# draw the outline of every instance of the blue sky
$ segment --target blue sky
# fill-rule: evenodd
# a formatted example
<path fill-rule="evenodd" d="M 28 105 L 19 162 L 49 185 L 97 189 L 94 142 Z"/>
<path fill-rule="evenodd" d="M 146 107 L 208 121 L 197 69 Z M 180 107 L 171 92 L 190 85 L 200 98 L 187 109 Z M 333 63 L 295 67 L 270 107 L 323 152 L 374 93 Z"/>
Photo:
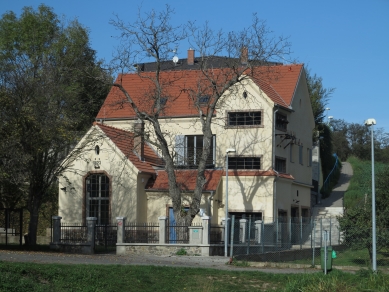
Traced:
<path fill-rule="evenodd" d="M 292 45 L 293 57 L 308 67 L 312 73 L 322 77 L 325 88 L 336 88 L 328 104 L 328 114 L 336 119 L 343 119 L 348 122 L 361 123 L 368 118 L 376 118 L 378 128 L 384 128 L 385 132 L 389 132 L 389 115 L 388 111 L 389 101 L 389 61 L 389 0 L 352 1 L 348 0 L 339 1 L 329 0 L 324 1 L 280 0 L 267 1 L 257 0 L 243 0 L 239 1 L 223 0 L 198 0 L 186 1 L 167 0 L 163 1 L 155 0 L 113 0 L 109 1 L 97 0 L 68 0 L 64 1 L 54 0 L 0 0 L 0 15 L 10 10 L 18 14 L 25 5 L 36 8 L 41 2 L 52 7 L 57 15 L 63 15 L 68 19 L 77 18 L 82 24 L 90 29 L 91 44 L 100 58 L 110 61 L 116 41 L 113 37 L 118 34 L 108 22 L 116 14 L 130 22 L 135 19 L 138 7 L 142 5 L 143 10 L 148 11 L 153 8 L 160 11 L 168 3 L 176 12 L 173 19 L 176 24 L 184 23 L 188 20 L 195 20 L 199 25 L 208 20 L 212 28 L 226 31 L 239 30 L 250 25 L 252 15 L 255 11 L 260 19 L 266 20 L 268 27 L 277 35 L 288 36 Z M 185 59 L 189 46 L 179 48 L 178 56 Z"/>

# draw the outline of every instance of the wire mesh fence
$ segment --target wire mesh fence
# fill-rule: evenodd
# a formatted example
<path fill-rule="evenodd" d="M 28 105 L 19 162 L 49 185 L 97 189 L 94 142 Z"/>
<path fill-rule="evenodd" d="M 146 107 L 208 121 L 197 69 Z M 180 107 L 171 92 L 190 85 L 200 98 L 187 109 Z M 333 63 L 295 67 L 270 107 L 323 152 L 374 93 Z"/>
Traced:
<path fill-rule="evenodd" d="M 351 230 L 342 231 L 339 222 L 338 218 L 293 218 L 285 220 L 275 221 L 270 220 L 264 221 L 260 220 L 242 219 L 236 220 L 232 215 L 228 239 L 229 249 L 230 255 L 234 257 L 238 260 L 250 261 L 273 262 L 280 262 L 313 265 L 321 265 L 323 261 L 324 249 L 326 245 L 334 254 L 333 264 L 341 266 L 350 266 L 371 267 L 371 232 L 366 232 L 362 237 L 360 233 L 356 236 Z M 377 254 L 377 263 L 378 267 L 385 267 L 389 268 L 389 245 L 384 244 L 389 241 L 389 230 L 382 230 L 379 237 L 382 243 L 379 247 Z"/>

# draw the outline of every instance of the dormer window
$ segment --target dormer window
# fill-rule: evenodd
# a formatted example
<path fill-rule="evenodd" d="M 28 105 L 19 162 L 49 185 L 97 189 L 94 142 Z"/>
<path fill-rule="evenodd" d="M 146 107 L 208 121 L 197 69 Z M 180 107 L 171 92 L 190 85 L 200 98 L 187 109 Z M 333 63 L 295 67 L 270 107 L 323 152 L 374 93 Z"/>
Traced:
<path fill-rule="evenodd" d="M 202 104 L 208 103 L 210 97 L 206 95 L 205 96 L 201 96 L 199 99 L 199 103 Z"/>
<path fill-rule="evenodd" d="M 287 130 L 287 126 L 289 122 L 288 121 L 286 115 L 277 112 L 276 115 L 276 129 L 280 130 L 285 131 Z"/>
<path fill-rule="evenodd" d="M 167 98 L 160 98 L 160 105 L 164 106 L 166 104 L 167 100 Z"/>

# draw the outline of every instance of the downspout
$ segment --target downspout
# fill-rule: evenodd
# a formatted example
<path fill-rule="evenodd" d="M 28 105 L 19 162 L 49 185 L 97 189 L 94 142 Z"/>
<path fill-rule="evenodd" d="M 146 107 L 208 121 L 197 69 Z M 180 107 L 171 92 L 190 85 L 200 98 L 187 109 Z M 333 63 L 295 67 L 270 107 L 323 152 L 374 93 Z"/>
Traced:
<path fill-rule="evenodd" d="M 213 197 L 215 194 L 215 193 L 216 192 L 212 191 L 211 190 L 210 195 L 208 198 L 208 216 L 211 217 L 211 201 Z"/>
<path fill-rule="evenodd" d="M 278 105 L 276 105 L 277 107 L 273 115 L 273 136 L 272 155 L 272 169 L 276 174 L 276 176 L 273 182 L 273 222 L 276 222 L 277 214 L 277 200 L 276 183 L 278 179 L 279 175 L 279 174 L 275 169 L 275 148 L 276 138 L 275 134 L 276 118 L 276 113 L 277 113 L 279 109 Z"/>

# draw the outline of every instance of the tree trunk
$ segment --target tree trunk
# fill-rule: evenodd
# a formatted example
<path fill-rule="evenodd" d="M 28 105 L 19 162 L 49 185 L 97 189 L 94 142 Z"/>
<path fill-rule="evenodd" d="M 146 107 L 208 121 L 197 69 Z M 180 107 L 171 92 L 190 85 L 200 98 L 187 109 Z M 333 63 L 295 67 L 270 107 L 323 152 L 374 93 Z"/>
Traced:
<path fill-rule="evenodd" d="M 182 227 L 185 226 L 191 226 L 193 219 L 189 214 L 189 210 L 184 216 L 181 209 L 177 214 L 174 210 L 174 214 L 176 222 L 176 226 L 180 226 L 176 229 L 176 238 L 177 242 L 189 241 L 189 229 L 187 228 Z"/>
<path fill-rule="evenodd" d="M 28 231 L 26 244 L 32 246 L 36 245 L 38 228 L 39 216 L 39 212 L 41 205 L 42 197 L 41 192 L 37 191 L 33 191 L 37 189 L 37 188 L 32 187 L 30 190 L 28 209 L 30 213 L 30 218 Z"/>

